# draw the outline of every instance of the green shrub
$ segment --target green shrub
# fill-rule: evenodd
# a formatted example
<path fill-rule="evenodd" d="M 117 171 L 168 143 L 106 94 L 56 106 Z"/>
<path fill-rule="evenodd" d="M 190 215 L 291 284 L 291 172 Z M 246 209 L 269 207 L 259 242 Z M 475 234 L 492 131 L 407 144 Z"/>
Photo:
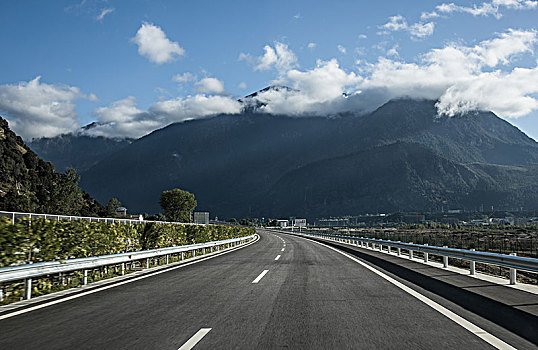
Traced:
<path fill-rule="evenodd" d="M 209 225 L 159 224 L 151 223 L 137 224 L 90 222 L 84 220 L 62 221 L 57 221 L 45 219 L 21 219 L 13 225 L 9 219 L 0 217 L 0 267 L 35 262 L 69 259 L 102 255 L 205 242 L 247 236 L 255 233 L 255 229 L 237 226 Z"/>

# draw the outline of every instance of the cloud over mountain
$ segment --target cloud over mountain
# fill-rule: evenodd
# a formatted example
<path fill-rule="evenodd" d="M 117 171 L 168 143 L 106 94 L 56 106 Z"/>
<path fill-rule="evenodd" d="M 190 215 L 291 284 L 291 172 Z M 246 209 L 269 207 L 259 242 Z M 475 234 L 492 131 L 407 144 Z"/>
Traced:
<path fill-rule="evenodd" d="M 538 38 L 537 30 L 524 30 L 508 29 L 476 44 L 451 43 L 429 50 L 410 61 L 400 58 L 396 45 L 372 63 L 362 59 L 351 69 L 343 68 L 337 59 L 318 60 L 313 68 L 299 68 L 298 59 L 291 47 L 279 42 L 265 46 L 261 57 L 242 53 L 239 58 L 246 61 L 254 71 L 271 70 L 275 77 L 271 84 L 291 87 L 288 89 L 268 89 L 261 91 L 251 98 L 261 112 L 299 117 L 305 115 L 332 115 L 343 112 L 367 113 L 391 99 L 403 97 L 438 100 L 438 113 L 450 116 L 476 109 L 492 111 L 503 117 L 516 118 L 538 110 L 538 68 L 535 54 Z M 239 113 L 244 107 L 238 97 L 225 94 L 224 82 L 214 77 L 197 78 L 193 73 L 182 73 L 172 79 L 181 84 L 192 83 L 194 94 L 161 100 L 143 108 L 138 106 L 134 97 L 126 97 L 106 106 L 102 106 L 93 111 L 98 123 L 85 133 L 111 137 L 139 137 L 171 123 L 222 113 Z M 25 138 L 56 135 L 78 129 L 75 103 L 77 99 L 93 97 L 84 95 L 77 87 L 41 83 L 39 78 L 13 85 L 0 85 L 0 112 L 5 113 L 13 128 Z M 160 29 L 150 24 L 142 24 L 153 30 L 157 28 L 158 36 L 171 43 Z M 391 28 L 397 29 L 402 21 L 396 17 Z M 164 62 L 171 57 L 156 55 L 155 59 Z"/>
<path fill-rule="evenodd" d="M 184 97 L 186 98 L 179 97 L 175 99 L 160 101 L 150 106 L 147 110 L 143 110 L 137 107 L 135 98 L 131 96 L 125 99 L 117 101 L 107 107 L 98 108 L 95 113 L 99 123 L 86 131 L 86 134 L 95 136 L 139 138 L 155 130 L 176 122 L 222 113 L 233 114 L 241 111 L 240 103 L 229 97 L 225 96 L 197 94 L 199 95 Z"/>
<path fill-rule="evenodd" d="M 512 67 L 511 62 L 523 54 L 533 55 L 538 40 L 536 31 L 532 30 L 526 31 L 510 29 L 492 39 L 483 41 L 474 46 L 466 46 L 458 44 L 449 44 L 442 48 L 434 49 L 424 54 L 415 62 L 407 62 L 382 56 L 375 63 L 361 62 L 357 68 L 357 72 L 348 72 L 340 67 L 336 59 L 325 62 L 319 60 L 315 68 L 307 70 L 290 69 L 279 74 L 278 84 L 291 86 L 296 90 L 268 90 L 259 94 L 256 98 L 264 104 L 263 110 L 269 113 L 308 114 L 331 114 L 346 111 L 368 111 L 393 98 L 404 97 L 434 99 L 439 99 L 439 113 L 453 115 L 473 109 L 491 110 L 505 117 L 517 117 L 525 115 L 538 108 L 538 102 L 532 95 L 538 93 L 536 74 L 537 67 Z"/>
<path fill-rule="evenodd" d="M 41 83 L 39 76 L 32 80 L 15 84 L 0 85 L 0 112 L 8 117 L 11 128 L 25 139 L 44 136 L 51 137 L 63 133 L 71 132 L 80 126 L 76 123 L 75 100 L 83 98 L 97 100 L 94 95 L 85 95 L 76 87 L 65 85 Z"/>

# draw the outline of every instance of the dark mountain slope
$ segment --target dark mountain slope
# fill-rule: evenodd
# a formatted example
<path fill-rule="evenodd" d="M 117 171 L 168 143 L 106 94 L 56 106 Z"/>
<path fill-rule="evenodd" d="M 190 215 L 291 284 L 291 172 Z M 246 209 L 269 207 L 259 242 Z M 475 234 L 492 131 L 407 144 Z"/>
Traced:
<path fill-rule="evenodd" d="M 265 202 L 260 200 L 261 205 L 260 210 L 268 215 L 282 216 L 290 212 L 306 217 L 333 216 L 366 212 L 380 212 L 438 210 L 450 208 L 478 209 L 482 204 L 496 207 L 511 208 L 536 206 L 538 202 L 538 167 L 519 167 L 476 164 L 464 165 L 439 156 L 422 145 L 399 142 L 392 144 L 378 147 L 346 156 L 313 163 L 288 173 L 269 191 Z"/>
<path fill-rule="evenodd" d="M 361 130 L 372 144 L 391 143 L 398 140 L 422 144 L 447 158 L 461 162 L 480 162 L 509 165 L 538 164 L 538 143 L 527 136 L 517 128 L 490 112 L 474 112 L 453 117 L 438 116 L 434 101 L 421 101 L 401 99 L 390 101 L 372 113 L 359 119 Z"/>
<path fill-rule="evenodd" d="M 332 118 L 318 117 L 295 118 L 257 113 L 245 113 L 237 115 L 223 115 L 171 125 L 135 141 L 120 151 L 106 158 L 82 174 L 82 186 L 100 200 L 117 197 L 133 211 L 159 211 L 158 199 L 162 190 L 179 187 L 196 193 L 200 210 L 208 210 L 220 216 L 242 216 L 264 214 L 266 209 L 275 212 L 286 205 L 283 199 L 266 206 L 267 194 L 286 196 L 286 192 L 301 191 L 303 181 L 292 172 L 316 164 L 337 164 L 350 182 L 354 173 L 365 183 L 375 205 L 364 206 L 357 204 L 353 210 L 363 211 L 423 208 L 444 202 L 454 206 L 461 206 L 482 188 L 478 184 L 495 182 L 500 175 L 488 170 L 463 165 L 467 163 L 488 163 L 510 166 L 528 166 L 538 163 L 538 144 L 514 127 L 491 113 L 479 112 L 451 118 L 437 117 L 434 101 L 395 100 L 388 103 L 369 115 L 359 116 L 348 114 Z M 349 206 L 333 204 L 335 211 L 318 203 L 327 203 L 329 193 L 321 192 L 314 203 L 307 204 L 305 208 L 311 216 L 335 212 Z M 392 159 L 385 150 L 403 152 L 402 157 L 417 157 L 400 166 L 397 171 L 382 167 L 383 157 Z M 348 156 L 353 158 L 363 153 L 348 171 L 337 159 Z M 452 169 L 444 175 L 428 170 L 428 162 Z M 330 167 L 317 166 L 317 176 L 328 178 L 335 176 Z M 346 183 L 342 180 L 342 186 L 335 189 L 335 202 L 347 196 Z M 374 183 L 360 173 L 372 168 L 369 176 L 380 181 Z M 425 202 L 423 196 L 428 191 L 428 182 L 435 190 Z M 296 181 L 296 189 L 282 184 L 290 184 L 287 175 Z M 301 171 L 305 185 L 309 172 Z M 382 148 L 397 143 L 401 146 L 394 148 Z M 389 179 L 385 172 L 395 172 Z M 404 180 L 399 174 L 409 174 Z M 405 153 L 405 147 L 412 147 Z"/>
<path fill-rule="evenodd" d="M 52 162 L 59 171 L 64 171 L 68 169 L 73 168 L 79 172 L 83 172 L 95 164 L 109 155 L 121 149 L 133 141 L 130 139 L 113 139 L 100 136 L 98 137 L 93 137 L 81 134 L 65 134 L 50 138 L 43 138 L 35 139 L 29 142 L 28 146 L 43 158 L 44 160 Z"/>

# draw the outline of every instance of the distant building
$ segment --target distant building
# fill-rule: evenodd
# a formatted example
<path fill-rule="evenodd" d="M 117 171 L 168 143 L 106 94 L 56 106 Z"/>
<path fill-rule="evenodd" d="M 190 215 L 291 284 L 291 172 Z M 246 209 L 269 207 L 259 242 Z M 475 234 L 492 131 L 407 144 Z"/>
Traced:
<path fill-rule="evenodd" d="M 209 224 L 209 212 L 194 212 L 193 215 L 193 219 L 194 223 L 199 224 Z"/>
<path fill-rule="evenodd" d="M 119 216 L 123 216 L 121 217 L 127 216 L 127 208 L 123 207 L 119 207 L 117 208 L 116 209 L 116 214 Z"/>
<path fill-rule="evenodd" d="M 289 223 L 289 221 L 287 220 L 277 220 L 278 226 L 282 228 L 288 227 Z"/>
<path fill-rule="evenodd" d="M 514 225 L 515 220 L 514 217 L 507 217 L 503 218 L 489 218 L 489 222 L 492 224 L 501 225 Z"/>
<path fill-rule="evenodd" d="M 293 222 L 293 227 L 300 227 L 298 228 L 306 227 L 307 225 L 306 219 L 294 219 Z"/>

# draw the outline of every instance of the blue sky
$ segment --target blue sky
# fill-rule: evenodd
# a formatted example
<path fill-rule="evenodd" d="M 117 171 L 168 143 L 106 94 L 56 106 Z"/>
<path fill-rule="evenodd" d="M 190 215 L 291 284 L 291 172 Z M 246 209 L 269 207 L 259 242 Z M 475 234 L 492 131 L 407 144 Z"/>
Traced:
<path fill-rule="evenodd" d="M 256 3 L 251 1 L 78 1 L 4 1 L 0 3 L 0 43 L 3 49 L 0 58 L 0 112 L 24 138 L 55 135 L 75 130 L 94 120 L 103 124 L 93 131 L 96 135 L 138 137 L 169 123 L 221 112 L 230 113 L 239 111 L 235 99 L 275 83 L 297 88 L 301 93 L 286 92 L 266 94 L 267 113 L 286 113 L 295 115 L 330 114 L 350 110 L 368 111 L 391 98 L 406 96 L 421 98 L 440 98 L 439 111 L 450 115 L 473 108 L 492 110 L 538 140 L 537 34 L 538 4 L 533 0 L 440 1 L 277 1 Z M 344 100 L 341 92 L 345 92 L 351 97 Z"/>

